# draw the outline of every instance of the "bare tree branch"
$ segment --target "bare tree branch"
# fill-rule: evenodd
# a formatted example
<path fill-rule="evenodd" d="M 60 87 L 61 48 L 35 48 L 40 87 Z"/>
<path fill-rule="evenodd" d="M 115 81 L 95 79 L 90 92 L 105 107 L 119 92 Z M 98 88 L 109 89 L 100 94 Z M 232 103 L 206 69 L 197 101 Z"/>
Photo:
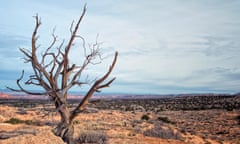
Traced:
<path fill-rule="evenodd" d="M 104 76 L 97 80 L 95 82 L 84 97 L 82 101 L 79 104 L 71 113 L 70 119 L 72 119 L 77 116 L 78 113 L 84 110 L 84 109 L 90 98 L 94 93 L 94 92 L 98 91 L 103 88 L 106 87 L 107 87 L 116 79 L 114 78 L 112 79 L 105 84 L 102 84 L 108 77 L 112 71 L 116 63 L 118 55 L 118 51 L 117 53 L 116 51 L 114 59 L 111 66 L 110 66 L 108 71 Z"/>
<path fill-rule="evenodd" d="M 83 9 L 83 11 L 75 27 L 67 46 L 66 45 L 64 56 L 63 74 L 62 75 L 62 89 L 65 89 L 67 87 L 67 83 L 69 74 L 67 74 L 68 72 L 68 67 L 69 63 L 68 56 L 70 49 L 72 46 L 74 40 L 77 34 L 78 29 L 81 22 L 86 12 L 86 4 Z M 64 96 L 64 98 L 67 98 L 67 94 L 66 92 L 68 91 L 65 91 Z"/>
<path fill-rule="evenodd" d="M 44 92 L 40 93 L 41 92 L 32 92 L 25 89 L 21 86 L 20 82 L 23 78 L 24 74 L 24 70 L 23 70 L 21 75 L 19 79 L 16 80 L 18 81 L 16 81 L 19 88 L 20 89 L 14 89 L 7 86 L 8 89 L 12 91 L 19 92 L 23 92 L 27 94 L 34 95 L 45 95 L 48 93 Z"/>

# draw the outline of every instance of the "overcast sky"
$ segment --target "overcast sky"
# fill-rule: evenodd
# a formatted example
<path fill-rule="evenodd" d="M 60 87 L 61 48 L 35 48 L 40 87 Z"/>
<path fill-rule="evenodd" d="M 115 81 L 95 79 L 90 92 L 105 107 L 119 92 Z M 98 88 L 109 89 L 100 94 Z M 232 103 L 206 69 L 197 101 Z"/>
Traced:
<path fill-rule="evenodd" d="M 115 51 L 119 51 L 119 58 L 116 67 L 111 75 L 118 77 L 110 88 L 104 89 L 103 92 L 133 93 L 140 94 L 166 94 L 189 93 L 233 93 L 240 92 L 240 0 L 141 0 L 106 0 L 102 1 L 96 0 L 54 0 L 9 0 L 1 2 L 0 11 L 0 89 L 4 89 L 6 85 L 16 87 L 15 80 L 20 76 L 22 68 L 31 73 L 31 66 L 24 63 L 18 47 L 31 48 L 30 41 L 35 22 L 33 16 L 37 13 L 41 18 L 42 24 L 39 32 L 42 49 L 48 45 L 51 39 L 51 32 L 55 26 L 59 40 L 68 39 L 71 22 L 78 19 L 82 11 L 83 5 L 87 2 L 87 12 L 78 34 L 86 38 L 87 43 L 91 43 L 95 42 L 96 37 L 99 33 L 98 41 L 103 42 L 102 51 L 106 59 L 97 68 L 89 67 L 88 71 L 93 77 L 102 75 L 107 69 L 111 62 Z M 83 52 L 79 49 L 73 49 L 72 58 L 72 62 L 77 61 L 78 55 L 76 54 Z M 81 92 L 84 89 L 74 89 Z"/>

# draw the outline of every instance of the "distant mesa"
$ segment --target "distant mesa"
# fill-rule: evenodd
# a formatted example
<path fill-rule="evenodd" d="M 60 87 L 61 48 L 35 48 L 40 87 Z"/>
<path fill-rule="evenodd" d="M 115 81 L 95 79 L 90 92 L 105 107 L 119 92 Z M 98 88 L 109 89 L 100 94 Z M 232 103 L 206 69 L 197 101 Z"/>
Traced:
<path fill-rule="evenodd" d="M 0 99 L 7 99 L 12 98 L 14 97 L 10 95 L 5 93 L 0 93 Z"/>

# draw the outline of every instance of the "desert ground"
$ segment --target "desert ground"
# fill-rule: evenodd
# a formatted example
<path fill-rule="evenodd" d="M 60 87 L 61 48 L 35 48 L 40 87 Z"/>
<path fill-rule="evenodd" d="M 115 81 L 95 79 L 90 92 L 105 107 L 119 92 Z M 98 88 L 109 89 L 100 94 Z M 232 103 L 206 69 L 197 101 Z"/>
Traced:
<path fill-rule="evenodd" d="M 240 144 L 240 95 L 222 96 L 217 96 L 186 96 L 163 98 L 157 98 L 147 99 L 149 98 L 127 99 L 95 99 L 90 102 L 85 112 L 79 115 L 74 121 L 75 133 L 75 138 L 81 143 L 85 143 L 89 139 L 88 143 L 106 144 Z M 60 138 L 55 136 L 51 131 L 56 125 L 60 118 L 48 99 L 16 99 L 9 97 L 2 97 L 0 100 L 0 144 L 65 144 Z M 68 101 L 73 108 L 80 99 L 73 99 Z"/>

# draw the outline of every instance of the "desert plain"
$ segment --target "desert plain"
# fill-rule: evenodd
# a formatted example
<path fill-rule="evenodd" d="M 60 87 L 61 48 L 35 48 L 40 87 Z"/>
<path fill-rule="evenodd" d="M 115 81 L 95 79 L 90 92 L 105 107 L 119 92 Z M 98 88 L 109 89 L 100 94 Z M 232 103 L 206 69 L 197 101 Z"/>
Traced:
<path fill-rule="evenodd" d="M 124 97 L 114 98 L 110 97 L 98 98 L 93 98 L 84 112 L 79 115 L 74 121 L 74 137 L 79 143 L 114 144 L 240 144 L 240 94 L 228 95 L 211 95 L 186 95 L 162 97 L 144 96 L 146 97 Z M 0 101 L 0 144 L 64 144 L 61 138 L 54 135 L 52 131 L 56 125 L 60 118 L 54 107 L 48 99 L 28 98 L 17 98 L 7 94 L 2 93 Z M 81 99 L 71 98 L 68 103 L 72 107 L 76 106 Z"/>

